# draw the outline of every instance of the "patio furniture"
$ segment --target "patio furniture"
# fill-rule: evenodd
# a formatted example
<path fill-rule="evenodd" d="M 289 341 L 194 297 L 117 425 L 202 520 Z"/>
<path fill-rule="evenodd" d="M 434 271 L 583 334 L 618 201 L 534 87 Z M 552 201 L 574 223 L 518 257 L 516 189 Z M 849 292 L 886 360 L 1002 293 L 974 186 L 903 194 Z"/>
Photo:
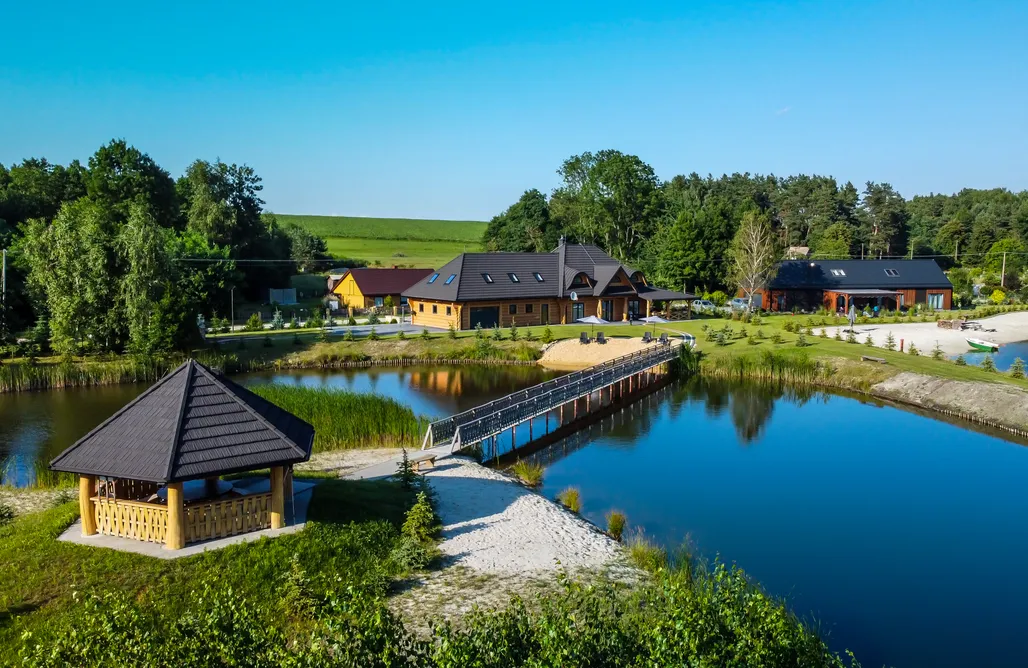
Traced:
<path fill-rule="evenodd" d="M 659 339 L 659 343 L 662 345 L 669 345 L 670 343 L 667 333 L 662 333 Z"/>
<path fill-rule="evenodd" d="M 579 340 L 580 344 L 586 344 L 590 343 L 590 338 L 587 333 L 581 331 Z"/>
<path fill-rule="evenodd" d="M 434 468 L 436 458 L 436 454 L 430 453 L 423 453 L 409 458 L 409 462 L 410 462 L 414 471 L 419 472 L 422 466 L 426 465 L 431 468 Z"/>
<path fill-rule="evenodd" d="M 642 339 L 643 343 L 651 343 L 653 342 L 653 338 L 650 332 L 648 331 L 644 333 Z"/>
<path fill-rule="evenodd" d="M 598 344 L 604 344 L 606 343 L 606 339 L 604 334 L 602 331 L 597 333 L 596 340 Z"/>

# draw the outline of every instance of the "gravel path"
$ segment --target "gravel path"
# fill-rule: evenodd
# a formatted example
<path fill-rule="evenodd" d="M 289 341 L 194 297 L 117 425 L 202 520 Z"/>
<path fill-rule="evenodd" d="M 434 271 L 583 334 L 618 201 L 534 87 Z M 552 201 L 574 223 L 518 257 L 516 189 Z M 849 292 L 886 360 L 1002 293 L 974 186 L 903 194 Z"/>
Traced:
<path fill-rule="evenodd" d="M 860 343 L 870 334 L 875 346 L 883 347 L 887 337 L 891 331 L 898 347 L 900 339 L 904 339 L 906 350 L 912 341 L 923 354 L 930 354 L 937 342 L 944 353 L 952 356 L 970 351 L 966 338 L 980 338 L 1000 344 L 1028 340 L 1028 312 L 1014 312 L 977 320 L 987 329 L 995 329 L 995 332 L 978 332 L 971 330 L 951 330 L 938 327 L 936 322 L 916 323 L 884 323 L 872 322 L 854 327 Z M 836 330 L 841 330 L 844 338 L 849 328 L 848 324 L 842 327 L 825 327 L 828 337 L 834 337 Z M 821 328 L 814 327 L 815 334 L 819 334 Z"/>
<path fill-rule="evenodd" d="M 599 344 L 594 341 L 588 344 L 581 344 L 578 339 L 568 339 L 559 341 L 548 347 L 539 362 L 542 365 L 555 368 L 574 369 L 587 367 L 655 345 L 643 343 L 641 337 L 633 338 L 608 338 L 606 344 Z"/>
<path fill-rule="evenodd" d="M 443 523 L 441 551 L 457 565 L 479 572 L 525 576 L 534 572 L 553 572 L 558 563 L 567 570 L 599 568 L 618 562 L 623 557 L 619 545 L 586 521 L 502 475 L 465 458 L 453 457 L 441 460 L 428 477 L 437 495 L 438 511 Z"/>

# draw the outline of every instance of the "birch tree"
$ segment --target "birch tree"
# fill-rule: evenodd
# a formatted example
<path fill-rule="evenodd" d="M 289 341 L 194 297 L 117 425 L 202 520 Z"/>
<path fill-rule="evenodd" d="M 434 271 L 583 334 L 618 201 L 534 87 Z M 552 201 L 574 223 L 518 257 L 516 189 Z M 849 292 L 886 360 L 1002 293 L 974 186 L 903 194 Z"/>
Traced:
<path fill-rule="evenodd" d="M 748 301 L 748 307 L 752 309 L 753 295 L 766 288 L 777 272 L 780 254 L 767 217 L 752 210 L 744 214 L 733 242 L 733 276 Z"/>

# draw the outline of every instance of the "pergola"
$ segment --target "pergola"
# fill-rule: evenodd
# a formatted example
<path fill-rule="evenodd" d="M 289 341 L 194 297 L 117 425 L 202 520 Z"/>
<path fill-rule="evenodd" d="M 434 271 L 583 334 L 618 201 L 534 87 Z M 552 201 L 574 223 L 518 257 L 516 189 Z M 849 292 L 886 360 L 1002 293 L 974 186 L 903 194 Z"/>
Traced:
<path fill-rule="evenodd" d="M 314 427 L 191 359 L 174 370 L 50 462 L 51 469 L 79 475 L 79 497 L 83 535 L 104 534 L 164 544 L 167 549 L 180 549 L 187 544 L 286 525 L 285 498 L 291 495 L 291 465 L 309 459 L 314 437 Z M 258 486 L 242 492 L 219 479 L 221 475 L 270 468 L 270 490 Z"/>

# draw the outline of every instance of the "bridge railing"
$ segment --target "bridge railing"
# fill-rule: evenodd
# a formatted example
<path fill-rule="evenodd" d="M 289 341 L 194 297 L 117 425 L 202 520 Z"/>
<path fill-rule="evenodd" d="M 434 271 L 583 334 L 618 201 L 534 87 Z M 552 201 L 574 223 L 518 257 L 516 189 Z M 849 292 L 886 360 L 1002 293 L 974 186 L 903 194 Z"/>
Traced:
<path fill-rule="evenodd" d="M 453 417 L 430 425 L 423 447 L 428 444 L 430 438 L 436 442 L 451 440 L 455 443 L 467 444 L 476 442 L 540 414 L 639 372 L 673 359 L 677 353 L 673 346 L 659 346 L 628 355 L 561 377 L 561 384 L 551 381 L 520 391 Z M 447 425 L 452 431 L 432 432 L 437 424 L 451 421 L 458 422 L 451 427 Z"/>
<path fill-rule="evenodd" d="M 662 346 L 659 350 L 650 355 L 635 358 L 623 364 L 599 370 L 594 373 L 543 393 L 534 395 L 515 404 L 499 409 L 492 413 L 462 424 L 458 428 L 458 437 L 461 445 L 468 445 L 482 440 L 559 406 L 614 383 L 628 376 L 672 359 L 676 356 L 676 352 L 672 347 Z"/>

